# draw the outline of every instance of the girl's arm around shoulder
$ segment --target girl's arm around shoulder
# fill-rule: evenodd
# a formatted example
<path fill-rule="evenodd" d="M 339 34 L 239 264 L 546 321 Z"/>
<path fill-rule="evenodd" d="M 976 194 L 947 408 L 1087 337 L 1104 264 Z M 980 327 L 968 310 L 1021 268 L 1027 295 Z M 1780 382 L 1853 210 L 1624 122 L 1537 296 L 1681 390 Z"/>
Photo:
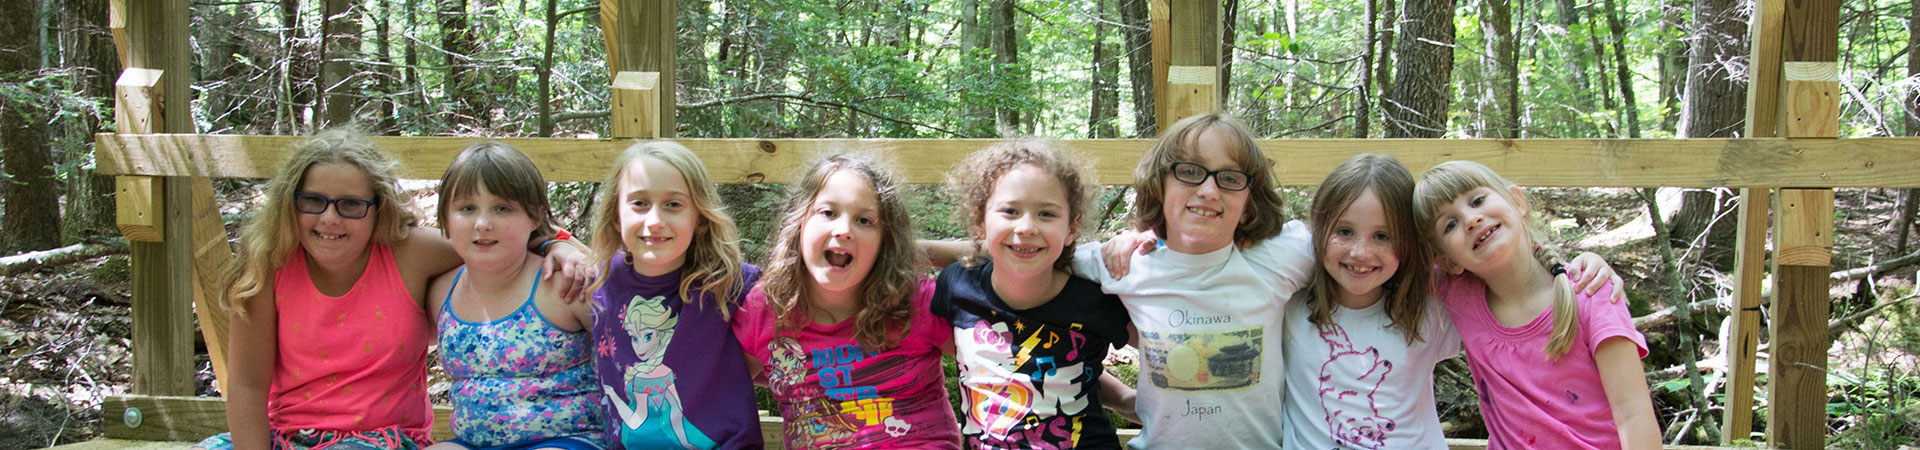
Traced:
<path fill-rule="evenodd" d="M 773 314 L 763 292 L 763 284 L 754 284 L 745 296 L 739 309 L 734 312 L 729 320 L 733 332 L 740 346 L 750 375 L 758 386 L 767 386 L 765 373 L 764 360 L 769 353 L 767 346 L 771 341 L 775 331 Z"/>
<path fill-rule="evenodd" d="M 267 416 L 267 395 L 274 376 L 277 353 L 277 312 L 275 306 L 275 296 L 271 288 L 241 302 L 248 312 L 245 316 L 237 313 L 230 315 L 228 340 L 230 371 L 229 385 L 225 389 L 228 398 L 227 419 L 235 450 L 266 450 L 271 440 Z"/>
<path fill-rule="evenodd" d="M 1594 354 L 1601 381 L 1606 393 L 1623 449 L 1658 449 L 1662 446 L 1660 432 L 1651 402 L 1637 343 L 1623 337 L 1615 337 L 1601 342 Z"/>
<path fill-rule="evenodd" d="M 568 332 L 577 332 L 586 331 L 592 322 L 591 301 L 571 301 L 563 295 L 564 283 L 553 280 L 537 280 L 538 284 L 534 300 L 539 313 L 558 328 Z"/>
<path fill-rule="evenodd" d="M 1291 282 L 1295 290 L 1306 285 L 1315 264 L 1311 232 L 1304 222 L 1294 220 L 1286 223 L 1280 233 L 1243 250 L 1242 254 L 1251 262 L 1257 266 L 1267 268 L 1283 283 Z"/>
<path fill-rule="evenodd" d="M 432 278 L 454 269 L 462 264 L 461 258 L 454 250 L 449 240 L 437 229 L 421 227 L 414 227 L 405 238 L 391 244 L 395 262 L 405 282 L 417 302 L 425 308 L 428 284 Z"/>

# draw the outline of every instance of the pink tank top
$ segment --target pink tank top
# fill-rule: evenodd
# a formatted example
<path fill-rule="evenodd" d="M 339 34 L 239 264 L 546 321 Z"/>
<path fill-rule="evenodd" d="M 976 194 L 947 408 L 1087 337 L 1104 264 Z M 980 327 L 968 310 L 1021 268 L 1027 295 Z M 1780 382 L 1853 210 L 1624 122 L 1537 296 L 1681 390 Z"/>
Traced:
<path fill-rule="evenodd" d="M 389 246 L 373 243 L 365 271 L 346 295 L 337 298 L 321 294 L 311 281 L 303 250 L 297 249 L 275 278 L 278 337 L 278 350 L 273 381 L 268 395 L 270 428 L 276 431 L 328 430 L 353 432 L 395 428 L 419 442 L 428 442 L 433 416 L 426 388 L 427 347 L 435 337 L 424 310 L 413 299 L 398 270 Z"/>

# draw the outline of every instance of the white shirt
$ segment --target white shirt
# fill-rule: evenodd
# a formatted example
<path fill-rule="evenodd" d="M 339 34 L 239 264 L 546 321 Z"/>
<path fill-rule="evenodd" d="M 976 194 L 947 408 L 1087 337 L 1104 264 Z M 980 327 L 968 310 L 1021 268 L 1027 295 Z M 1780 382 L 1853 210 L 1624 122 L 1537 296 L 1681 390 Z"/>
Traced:
<path fill-rule="evenodd" d="M 1454 329 L 1444 307 L 1437 299 L 1426 299 L 1421 329 L 1422 340 L 1409 345 L 1402 330 L 1393 328 L 1384 299 L 1362 310 L 1334 306 L 1329 326 L 1324 331 L 1310 322 L 1309 294 L 1297 296 L 1286 308 L 1284 356 L 1291 371 L 1287 373 L 1286 448 L 1294 449 L 1448 449 L 1434 401 L 1433 374 L 1436 363 L 1461 353 L 1461 335 Z"/>
<path fill-rule="evenodd" d="M 1104 268 L 1099 244 L 1084 244 L 1075 250 L 1074 270 L 1101 284 L 1104 291 L 1121 297 L 1139 334 L 1141 362 L 1135 409 L 1144 423 L 1140 435 L 1128 443 L 1130 448 L 1279 448 L 1283 438 L 1284 359 L 1280 352 L 1285 300 L 1303 286 L 1312 265 L 1311 237 L 1303 222 L 1292 221 L 1278 235 L 1244 250 L 1233 245 L 1207 254 L 1183 254 L 1164 247 L 1145 255 L 1132 254 L 1129 273 L 1122 279 L 1113 279 Z"/>

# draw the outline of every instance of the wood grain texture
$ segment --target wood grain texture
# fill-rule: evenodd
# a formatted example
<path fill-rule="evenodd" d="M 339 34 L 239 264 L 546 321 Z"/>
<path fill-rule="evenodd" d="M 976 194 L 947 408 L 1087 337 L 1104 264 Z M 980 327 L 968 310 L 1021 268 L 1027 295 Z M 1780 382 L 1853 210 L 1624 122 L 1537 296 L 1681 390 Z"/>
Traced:
<path fill-rule="evenodd" d="M 162 215 L 164 206 L 161 202 L 161 178 L 148 176 L 115 176 L 116 190 L 116 227 L 132 242 L 162 242 L 164 226 Z"/>
<path fill-rule="evenodd" d="M 1737 211 L 1736 260 L 1734 294 L 1735 308 L 1730 318 L 1731 324 L 1725 345 L 1728 362 L 1728 380 L 1722 424 L 1722 445 L 1737 439 L 1746 439 L 1751 435 L 1754 413 L 1755 367 L 1759 332 L 1761 325 L 1762 285 L 1765 277 L 1766 245 L 1771 198 L 1770 190 L 1763 188 L 1741 189 L 1741 203 Z"/>
<path fill-rule="evenodd" d="M 1805 139 L 1578 140 L 1376 139 L 1262 140 L 1262 151 L 1277 162 L 1273 174 L 1281 185 L 1317 186 L 1336 165 L 1357 153 L 1392 154 L 1417 173 L 1446 160 L 1463 159 L 1482 162 L 1520 185 L 1546 187 L 1763 187 L 1920 187 L 1920 138 Z M 698 154 L 719 183 L 785 182 L 816 153 L 844 150 L 870 151 L 889 157 L 904 181 L 922 184 L 938 184 L 964 156 L 996 141 L 981 139 L 775 139 L 675 139 Z M 219 135 L 125 135 L 97 134 L 96 158 L 100 173 L 116 175 L 179 175 L 258 178 L 269 177 L 289 153 L 299 137 Z M 600 181 L 618 152 L 632 144 L 631 140 L 591 139 L 501 139 L 533 157 L 549 181 Z M 402 162 L 404 178 L 437 179 L 458 151 L 482 138 L 448 137 L 374 137 L 374 142 Z M 1136 139 L 1060 140 L 1055 143 L 1081 153 L 1093 162 L 1099 184 L 1131 184 L 1131 170 L 1153 141 Z"/>
<path fill-rule="evenodd" d="M 1827 267 L 1831 264 L 1834 226 L 1833 222 L 1834 202 L 1833 191 L 1826 189 L 1781 189 L 1775 204 L 1775 258 L 1778 265 Z"/>
<path fill-rule="evenodd" d="M 656 72 L 620 72 L 614 79 L 611 98 L 611 132 L 615 138 L 634 138 L 649 139 L 659 137 L 661 124 L 659 116 L 660 74 Z"/>

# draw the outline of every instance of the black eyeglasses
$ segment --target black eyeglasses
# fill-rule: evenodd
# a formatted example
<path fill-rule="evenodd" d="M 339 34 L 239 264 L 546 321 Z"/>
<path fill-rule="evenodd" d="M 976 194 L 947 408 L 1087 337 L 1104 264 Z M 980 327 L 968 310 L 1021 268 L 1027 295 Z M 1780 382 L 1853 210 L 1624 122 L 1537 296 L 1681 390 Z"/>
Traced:
<path fill-rule="evenodd" d="M 294 206 L 299 212 L 309 214 L 324 214 L 328 207 L 332 206 L 337 214 L 343 218 L 354 219 L 364 218 L 378 202 L 374 200 L 366 200 L 347 198 L 332 199 L 318 194 L 297 191 L 294 195 Z"/>
<path fill-rule="evenodd" d="M 1173 162 L 1170 167 L 1175 179 L 1190 185 L 1199 185 L 1204 183 L 1208 177 L 1213 177 L 1218 188 L 1227 191 L 1239 191 L 1247 189 L 1251 183 L 1251 175 L 1244 171 L 1231 169 L 1209 170 L 1200 164 L 1189 162 Z"/>

